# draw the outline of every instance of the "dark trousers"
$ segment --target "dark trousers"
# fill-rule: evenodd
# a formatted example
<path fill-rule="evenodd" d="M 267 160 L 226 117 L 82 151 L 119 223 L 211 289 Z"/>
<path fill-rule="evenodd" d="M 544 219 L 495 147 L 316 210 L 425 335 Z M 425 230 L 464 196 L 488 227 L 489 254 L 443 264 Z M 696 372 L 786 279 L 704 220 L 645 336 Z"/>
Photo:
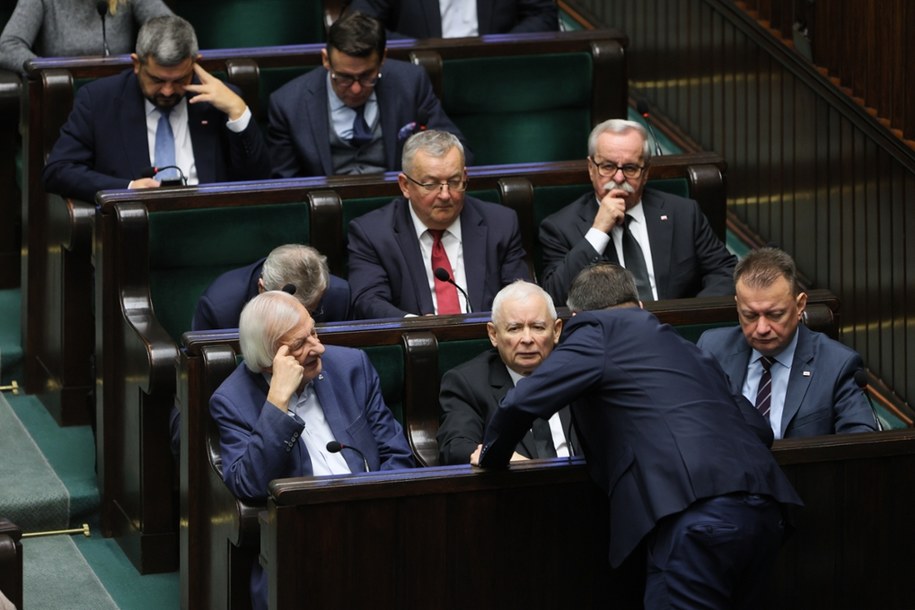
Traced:
<path fill-rule="evenodd" d="M 700 500 L 680 513 L 662 519 L 647 539 L 645 610 L 678 609 L 737 609 L 746 610 L 763 608 L 767 595 L 769 581 L 778 550 L 784 537 L 784 524 L 780 505 L 766 496 L 741 493 Z"/>

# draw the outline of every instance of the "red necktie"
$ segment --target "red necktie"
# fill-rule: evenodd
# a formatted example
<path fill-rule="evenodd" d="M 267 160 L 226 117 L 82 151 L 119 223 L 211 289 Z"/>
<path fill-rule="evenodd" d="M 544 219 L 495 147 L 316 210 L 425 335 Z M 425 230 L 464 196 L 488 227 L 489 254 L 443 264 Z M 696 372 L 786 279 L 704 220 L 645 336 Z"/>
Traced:
<path fill-rule="evenodd" d="M 441 315 L 462 313 L 456 288 L 453 284 L 434 278 L 434 284 L 437 301 L 437 313 Z M 453 271 L 441 240 L 444 231 L 428 229 L 429 233 L 433 236 L 433 243 L 431 257 L 433 276 L 435 269 L 440 267 L 446 270 L 453 280 Z"/>

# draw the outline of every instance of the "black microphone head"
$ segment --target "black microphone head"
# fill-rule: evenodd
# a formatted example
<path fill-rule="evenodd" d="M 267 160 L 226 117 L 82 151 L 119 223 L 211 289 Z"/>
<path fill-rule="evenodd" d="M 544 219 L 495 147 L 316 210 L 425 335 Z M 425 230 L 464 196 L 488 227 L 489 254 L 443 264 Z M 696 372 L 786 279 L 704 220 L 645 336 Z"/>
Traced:
<path fill-rule="evenodd" d="M 295 294 L 297 289 L 295 285 L 291 283 L 286 283 L 281 289 L 282 291 L 287 293 L 291 295 Z"/>
<path fill-rule="evenodd" d="M 856 383 L 859 387 L 863 389 L 868 386 L 868 378 L 866 372 L 860 368 L 855 371 L 854 375 L 854 379 Z"/>
<path fill-rule="evenodd" d="M 151 178 L 155 176 L 158 172 L 158 168 L 152 166 L 142 171 L 139 178 Z"/>
<path fill-rule="evenodd" d="M 650 115 L 649 105 L 643 100 L 637 100 L 637 109 L 638 113 L 644 117 L 646 117 Z"/>
<path fill-rule="evenodd" d="M 326 446 L 326 450 L 331 453 L 338 453 L 343 449 L 343 445 L 337 441 L 329 441 Z"/>
<path fill-rule="evenodd" d="M 439 280 L 445 282 L 451 282 L 451 277 L 447 270 L 441 267 L 437 267 L 434 271 L 434 276 Z"/>
<path fill-rule="evenodd" d="M 108 4 L 107 0 L 99 0 L 96 4 L 97 13 L 104 19 L 108 11 Z"/>

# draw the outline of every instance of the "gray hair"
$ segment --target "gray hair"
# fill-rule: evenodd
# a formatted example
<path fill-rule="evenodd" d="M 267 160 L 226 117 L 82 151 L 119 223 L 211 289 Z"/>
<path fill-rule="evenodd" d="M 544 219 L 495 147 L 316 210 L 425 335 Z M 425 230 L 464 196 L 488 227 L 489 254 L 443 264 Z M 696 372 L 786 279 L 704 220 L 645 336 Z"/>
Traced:
<path fill-rule="evenodd" d="M 435 130 L 426 130 L 413 134 L 405 143 L 402 154 L 402 167 L 404 172 L 413 173 L 413 161 L 416 153 L 421 150 L 427 155 L 437 158 L 443 157 L 450 152 L 452 148 L 457 148 L 461 154 L 462 166 L 464 162 L 464 147 L 458 138 L 450 132 Z"/>
<path fill-rule="evenodd" d="M 632 274 L 624 268 L 616 264 L 608 262 L 600 262 L 585 268 L 576 276 L 571 285 L 567 299 L 567 305 L 574 312 L 606 309 L 622 305 L 639 305 L 639 299 L 638 294 Z"/>
<path fill-rule="evenodd" d="M 280 290 L 287 284 L 293 284 L 296 288 L 294 296 L 307 308 L 311 309 L 319 303 L 329 284 L 330 275 L 326 257 L 313 247 L 299 244 L 286 244 L 272 250 L 264 263 L 261 276 L 265 291 Z"/>
<path fill-rule="evenodd" d="M 189 58 L 196 58 L 199 50 L 197 38 L 193 26 L 186 20 L 175 15 L 167 15 L 153 18 L 147 21 L 140 29 L 137 37 L 136 48 L 136 53 L 141 63 L 146 63 L 150 57 L 159 65 L 168 67 L 177 65 Z"/>
<path fill-rule="evenodd" d="M 523 301 L 533 298 L 541 297 L 546 304 L 551 321 L 555 321 L 558 316 L 552 297 L 538 285 L 519 279 L 507 285 L 498 292 L 493 301 L 491 316 L 493 324 L 498 326 L 504 321 L 503 308 L 505 302 L 514 300 Z"/>
<path fill-rule="evenodd" d="M 651 161 L 652 151 L 648 137 L 648 133 L 643 125 L 635 121 L 619 119 L 610 119 L 600 123 L 592 129 L 588 141 L 588 154 L 591 158 L 595 155 L 599 136 L 605 133 L 624 134 L 630 131 L 635 131 L 639 133 L 643 140 L 643 162 L 647 164 Z"/>
<path fill-rule="evenodd" d="M 798 278 L 798 274 L 795 262 L 791 256 L 782 250 L 772 247 L 765 247 L 750 251 L 735 267 L 734 278 L 735 285 L 739 280 L 743 280 L 746 285 L 755 288 L 765 288 L 770 286 L 780 277 L 784 277 L 788 282 L 794 296 L 800 294 L 801 288 Z"/>
<path fill-rule="evenodd" d="M 259 373 L 271 367 L 281 338 L 301 321 L 301 305 L 293 296 L 281 291 L 269 291 L 256 296 L 247 303 L 241 313 L 239 323 L 239 342 L 246 366 L 252 372 Z"/>

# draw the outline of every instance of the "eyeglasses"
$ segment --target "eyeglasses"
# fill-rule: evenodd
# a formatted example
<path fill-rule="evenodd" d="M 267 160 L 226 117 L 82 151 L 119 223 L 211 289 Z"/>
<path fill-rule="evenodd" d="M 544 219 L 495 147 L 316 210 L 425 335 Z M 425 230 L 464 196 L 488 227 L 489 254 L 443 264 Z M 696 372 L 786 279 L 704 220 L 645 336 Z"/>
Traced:
<path fill-rule="evenodd" d="M 331 67 L 330 76 L 333 81 L 344 88 L 348 88 L 357 82 L 363 87 L 369 88 L 375 86 L 382 76 L 382 72 L 377 72 L 372 76 L 356 76 L 336 73 Z"/>
<path fill-rule="evenodd" d="M 439 191 L 444 187 L 448 187 L 449 191 L 456 192 L 462 192 L 466 190 L 468 182 L 465 178 L 453 178 L 440 183 L 422 183 L 403 173 L 406 178 L 418 186 L 427 193 Z"/>
<path fill-rule="evenodd" d="M 646 166 L 644 165 L 641 166 L 633 164 L 618 165 L 613 162 L 597 163 L 593 157 L 588 157 L 589 161 L 596 166 L 599 174 L 604 177 L 612 177 L 620 170 L 626 178 L 634 179 L 639 177 Z"/>

